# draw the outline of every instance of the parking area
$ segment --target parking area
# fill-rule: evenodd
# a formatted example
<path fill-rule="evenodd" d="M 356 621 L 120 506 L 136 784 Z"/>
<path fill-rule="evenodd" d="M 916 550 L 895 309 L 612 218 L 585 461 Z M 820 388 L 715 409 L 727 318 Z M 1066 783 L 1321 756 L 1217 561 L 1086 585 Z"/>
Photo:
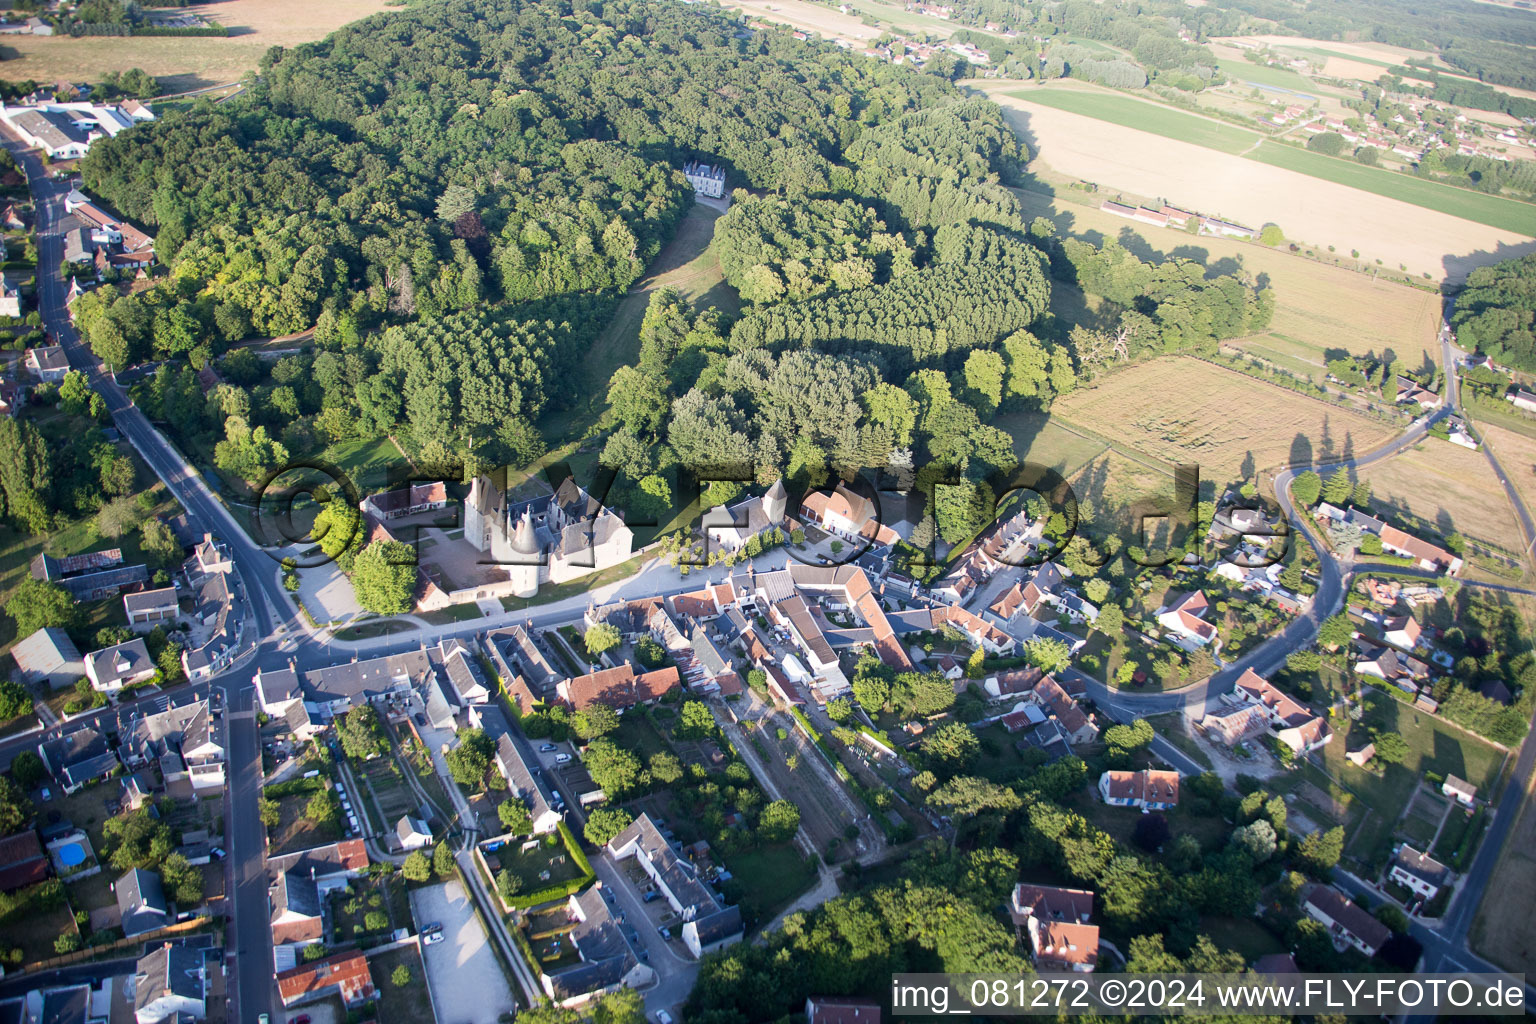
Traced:
<path fill-rule="evenodd" d="M 680 1019 L 679 1008 L 691 990 L 698 972 L 698 963 L 691 958 L 674 928 L 671 941 L 664 940 L 657 931 L 657 922 L 663 914 L 671 915 L 671 909 L 662 898 L 645 904 L 643 896 L 645 886 L 637 886 L 630 878 L 626 869 L 632 862 L 617 862 L 605 852 L 591 859 L 602 886 L 602 891 L 612 911 L 624 917 L 623 925 L 629 932 L 632 945 L 643 951 L 646 961 L 657 973 L 657 983 L 643 991 L 647 1011 L 667 1010 L 675 1020 Z"/>
<path fill-rule="evenodd" d="M 422 954 L 433 1003 L 439 1020 L 457 1024 L 495 1024 L 502 1013 L 516 1011 L 513 993 L 483 927 L 458 880 L 412 891 L 411 902 L 418 928 L 441 924 L 444 940 L 422 946 Z"/>

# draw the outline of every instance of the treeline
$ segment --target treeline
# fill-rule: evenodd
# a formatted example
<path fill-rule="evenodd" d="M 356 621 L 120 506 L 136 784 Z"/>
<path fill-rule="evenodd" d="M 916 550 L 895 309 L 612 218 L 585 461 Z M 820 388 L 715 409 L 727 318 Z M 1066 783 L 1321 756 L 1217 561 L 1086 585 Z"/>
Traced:
<path fill-rule="evenodd" d="M 1496 362 L 1528 371 L 1536 371 L 1536 255 L 1525 255 L 1490 266 L 1476 268 L 1469 274 L 1465 287 L 1457 297 L 1452 322 L 1460 345 L 1487 354 Z"/>

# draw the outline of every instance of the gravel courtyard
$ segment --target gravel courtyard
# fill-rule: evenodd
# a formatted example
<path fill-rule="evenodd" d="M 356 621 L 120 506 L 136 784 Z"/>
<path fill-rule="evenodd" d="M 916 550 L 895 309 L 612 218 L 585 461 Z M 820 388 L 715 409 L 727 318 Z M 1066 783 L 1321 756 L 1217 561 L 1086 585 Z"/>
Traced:
<path fill-rule="evenodd" d="M 442 942 L 422 946 L 422 952 L 437 1019 L 445 1024 L 495 1024 L 501 1013 L 515 1011 L 514 997 L 485 931 L 459 881 L 412 891 L 411 900 L 418 927 L 440 922 L 445 937 Z"/>

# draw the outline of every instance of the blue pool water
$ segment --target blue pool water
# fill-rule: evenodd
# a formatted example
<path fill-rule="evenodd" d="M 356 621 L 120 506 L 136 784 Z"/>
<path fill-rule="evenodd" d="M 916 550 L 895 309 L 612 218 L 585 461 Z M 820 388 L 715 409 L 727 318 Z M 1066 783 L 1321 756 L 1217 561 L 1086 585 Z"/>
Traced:
<path fill-rule="evenodd" d="M 58 853 L 60 862 L 66 867 L 72 867 L 80 865 L 85 859 L 85 851 L 79 843 L 72 843 L 59 848 Z"/>

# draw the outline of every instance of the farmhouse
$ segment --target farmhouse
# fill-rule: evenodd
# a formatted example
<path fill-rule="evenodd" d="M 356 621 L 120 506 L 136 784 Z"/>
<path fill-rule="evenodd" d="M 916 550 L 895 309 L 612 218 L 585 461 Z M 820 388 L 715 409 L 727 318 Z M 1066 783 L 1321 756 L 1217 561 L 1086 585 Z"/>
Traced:
<path fill-rule="evenodd" d="M 1453 576 L 1460 571 L 1463 561 L 1460 557 L 1438 546 L 1408 534 L 1390 525 L 1383 525 L 1379 532 L 1383 549 L 1390 553 L 1415 560 L 1418 568 L 1440 572 Z"/>
<path fill-rule="evenodd" d="M 1329 928 L 1337 949 L 1352 947 L 1372 957 L 1390 937 L 1391 933 L 1388 928 L 1363 908 L 1355 904 L 1333 888 L 1322 884 L 1314 884 L 1305 892 L 1303 904 L 1306 913 Z"/>
<path fill-rule="evenodd" d="M 1404 842 L 1398 846 L 1389 870 L 1389 878 L 1413 892 L 1424 900 L 1432 900 L 1449 879 L 1450 873 L 1448 868 L 1428 855 L 1415 849 Z"/>
<path fill-rule="evenodd" d="M 1099 926 L 1090 923 L 1094 892 L 1029 884 L 1020 884 L 1015 887 L 1008 910 L 1016 928 L 1027 932 L 1037 970 L 1092 972 L 1096 966 L 1099 949 Z"/>
<path fill-rule="evenodd" d="M 1430 409 L 1438 407 L 1440 403 L 1440 397 L 1432 391 L 1425 388 L 1412 378 L 1400 375 L 1395 378 L 1396 390 L 1396 402 L 1400 404 L 1407 403 L 1417 403 L 1421 408 Z"/>

